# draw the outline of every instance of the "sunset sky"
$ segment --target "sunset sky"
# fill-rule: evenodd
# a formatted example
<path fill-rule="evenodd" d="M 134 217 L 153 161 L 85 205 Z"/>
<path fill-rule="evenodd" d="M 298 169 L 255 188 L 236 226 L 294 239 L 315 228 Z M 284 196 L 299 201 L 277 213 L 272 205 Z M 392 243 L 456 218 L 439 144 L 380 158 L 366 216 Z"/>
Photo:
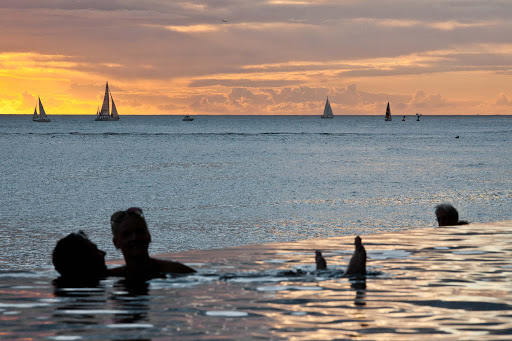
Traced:
<path fill-rule="evenodd" d="M 280 114 L 321 114 L 328 94 L 335 115 L 358 114 L 384 114 L 387 101 L 395 115 L 434 114 L 512 114 L 512 0 L 367 0 L 218 0 L 214 1 L 122 0 L 0 0 L 0 114 L 31 114 L 40 95 L 48 115 L 65 114 L 94 115 L 103 98 L 105 82 L 109 82 L 119 114 Z"/>

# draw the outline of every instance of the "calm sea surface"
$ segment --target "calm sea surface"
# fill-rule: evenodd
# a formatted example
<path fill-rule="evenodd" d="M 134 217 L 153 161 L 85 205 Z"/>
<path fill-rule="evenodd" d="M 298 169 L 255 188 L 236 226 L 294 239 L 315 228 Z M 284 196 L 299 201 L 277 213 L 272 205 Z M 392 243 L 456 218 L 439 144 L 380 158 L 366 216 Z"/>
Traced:
<path fill-rule="evenodd" d="M 379 116 L 337 116 L 331 120 L 300 116 L 197 116 L 193 122 L 183 122 L 179 116 L 123 116 L 119 122 L 95 122 L 92 116 L 51 116 L 52 123 L 33 123 L 30 116 L 0 115 L 0 175 L 0 269 L 5 271 L 44 269 L 51 268 L 50 255 L 57 239 L 82 228 L 100 248 L 106 250 L 108 259 L 120 258 L 121 254 L 112 246 L 109 222 L 110 215 L 118 210 L 139 205 L 144 211 L 153 237 L 152 254 L 273 242 L 280 242 L 430 227 L 435 225 L 433 209 L 440 202 L 451 202 L 458 208 L 462 218 L 476 223 L 512 219 L 512 116 L 424 116 L 419 123 L 412 117 L 386 122 Z"/>

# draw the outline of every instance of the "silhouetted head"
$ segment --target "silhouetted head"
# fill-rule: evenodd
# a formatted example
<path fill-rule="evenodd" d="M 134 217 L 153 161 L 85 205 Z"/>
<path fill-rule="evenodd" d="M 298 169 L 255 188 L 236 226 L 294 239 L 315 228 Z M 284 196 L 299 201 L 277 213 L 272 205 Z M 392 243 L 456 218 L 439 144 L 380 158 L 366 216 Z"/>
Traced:
<path fill-rule="evenodd" d="M 321 251 L 317 250 L 315 252 L 315 256 L 316 266 L 317 270 L 325 270 L 326 268 L 326 262 L 323 256 L 322 255 Z"/>
<path fill-rule="evenodd" d="M 116 247 L 121 250 L 125 258 L 130 257 L 147 256 L 148 249 L 151 238 L 142 210 L 139 208 L 133 207 L 123 211 L 118 211 L 111 216 L 111 225 L 113 236 L 113 242 Z"/>
<path fill-rule="evenodd" d="M 52 255 L 52 260 L 56 270 L 61 274 L 62 278 L 74 281 L 87 281 L 105 277 L 107 274 L 107 269 L 105 263 L 105 252 L 98 249 L 96 245 L 90 241 L 82 230 L 77 233 L 72 233 L 58 241 Z"/>
<path fill-rule="evenodd" d="M 444 204 L 437 205 L 435 211 L 436 216 L 439 226 L 444 226 L 457 225 L 459 220 L 459 215 L 457 211 L 451 204 L 443 203 Z"/>
<path fill-rule="evenodd" d="M 355 240 L 355 244 L 356 248 L 360 248 L 362 245 L 362 239 L 358 236 L 356 236 Z"/>
<path fill-rule="evenodd" d="M 355 250 L 352 256 L 344 275 L 364 275 L 366 272 L 366 260 L 367 258 L 366 251 L 359 236 L 356 235 L 354 245 L 355 243 Z"/>

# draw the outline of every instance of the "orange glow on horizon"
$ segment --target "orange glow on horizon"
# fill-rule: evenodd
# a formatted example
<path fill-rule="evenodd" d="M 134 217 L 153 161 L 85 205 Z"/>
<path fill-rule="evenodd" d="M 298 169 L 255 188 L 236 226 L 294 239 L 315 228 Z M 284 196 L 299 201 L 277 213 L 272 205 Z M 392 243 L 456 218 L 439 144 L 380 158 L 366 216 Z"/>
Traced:
<path fill-rule="evenodd" d="M 507 74 L 498 74 L 492 71 L 470 70 L 429 72 L 421 75 L 421 86 L 417 86 L 419 74 L 408 74 L 400 69 L 414 68 L 418 70 L 431 68 L 438 62 L 450 62 L 454 52 L 448 49 L 386 58 L 353 59 L 324 61 L 288 61 L 281 63 L 242 65 L 237 72 L 221 73 L 199 76 L 164 79 L 110 77 L 109 82 L 120 115 L 173 115 L 194 114 L 221 115 L 225 114 L 300 115 L 317 115 L 322 109 L 326 95 L 330 96 L 332 108 L 337 115 L 354 114 L 381 115 L 384 103 L 390 99 L 394 114 L 408 115 L 420 112 L 428 114 L 510 114 L 512 106 L 512 88 Z M 49 115 L 94 115 L 103 98 L 105 77 L 100 71 L 127 68 L 119 63 L 106 63 L 94 64 L 73 56 L 32 53 L 0 53 L 0 114 L 32 114 L 38 96 L 41 97 Z M 512 55 L 512 44 L 462 46 L 456 52 L 471 55 L 483 50 L 490 50 L 505 56 Z M 354 103 L 346 103 L 365 96 L 382 98 L 371 103 L 366 100 Z M 146 64 L 140 66 L 142 70 L 155 70 L 153 65 Z M 487 85 L 475 87 L 475 83 Z M 377 77 L 371 73 L 383 74 Z"/>

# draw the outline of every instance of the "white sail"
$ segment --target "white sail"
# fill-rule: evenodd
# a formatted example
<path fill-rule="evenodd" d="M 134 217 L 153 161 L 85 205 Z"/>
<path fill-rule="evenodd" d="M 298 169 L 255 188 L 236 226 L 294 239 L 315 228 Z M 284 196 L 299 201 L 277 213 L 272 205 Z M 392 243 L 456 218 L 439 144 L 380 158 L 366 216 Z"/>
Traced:
<path fill-rule="evenodd" d="M 111 117 L 115 119 L 116 118 L 118 119 L 119 117 L 114 101 L 112 96 L 111 94 L 112 108 Z"/>
<path fill-rule="evenodd" d="M 101 112 L 100 110 L 99 116 L 104 116 L 108 117 L 109 115 L 109 94 L 108 81 L 106 84 L 106 88 L 103 102 Z"/>
<path fill-rule="evenodd" d="M 333 114 L 328 97 L 327 98 L 323 114 L 321 117 L 322 118 L 333 118 Z"/>
<path fill-rule="evenodd" d="M 47 116 L 45 112 L 41 101 L 39 97 L 39 118 L 43 119 L 47 118 Z"/>

